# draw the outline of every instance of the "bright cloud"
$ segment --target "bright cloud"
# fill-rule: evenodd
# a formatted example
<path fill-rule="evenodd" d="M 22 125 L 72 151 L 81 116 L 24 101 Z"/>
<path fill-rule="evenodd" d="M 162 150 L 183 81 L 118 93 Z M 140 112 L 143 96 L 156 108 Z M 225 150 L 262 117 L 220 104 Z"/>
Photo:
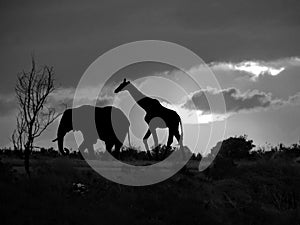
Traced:
<path fill-rule="evenodd" d="M 231 62 L 214 62 L 209 64 L 210 68 L 214 71 L 236 71 L 245 72 L 248 76 L 249 74 L 252 81 L 256 81 L 260 76 L 265 75 L 276 76 L 278 75 L 285 70 L 291 67 L 298 66 L 300 66 L 300 58 L 296 57 L 292 57 L 288 58 L 285 58 L 272 61 L 260 61 L 256 60 L 248 61 L 244 61 L 235 63 Z"/>
<path fill-rule="evenodd" d="M 278 74 L 284 70 L 285 70 L 285 67 L 280 67 L 278 68 L 267 66 L 259 62 L 253 62 L 251 61 L 247 62 L 243 62 L 235 65 L 231 65 L 234 70 L 243 71 L 254 75 L 252 79 L 256 79 L 258 76 L 266 74 L 274 76 L 278 75 Z"/>

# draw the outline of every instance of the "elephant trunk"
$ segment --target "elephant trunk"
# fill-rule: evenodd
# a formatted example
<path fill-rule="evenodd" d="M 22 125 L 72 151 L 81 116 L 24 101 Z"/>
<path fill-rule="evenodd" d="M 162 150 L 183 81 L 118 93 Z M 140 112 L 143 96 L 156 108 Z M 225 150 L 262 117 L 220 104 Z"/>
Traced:
<path fill-rule="evenodd" d="M 64 142 L 64 138 L 65 134 L 63 135 L 58 132 L 57 138 L 52 141 L 55 142 L 57 141 L 58 143 L 58 149 L 61 154 L 64 155 L 66 154 L 64 150 L 64 145 L 63 147 Z"/>
<path fill-rule="evenodd" d="M 72 126 L 72 118 L 70 114 L 71 114 L 71 112 L 70 110 L 66 110 L 63 115 L 60 122 L 57 133 L 57 138 L 53 140 L 53 142 L 57 141 L 58 143 L 58 148 L 61 153 L 61 154 L 65 155 L 66 153 L 65 154 L 63 143 L 64 145 L 64 138 L 66 134 L 67 133 L 73 129 Z"/>
<path fill-rule="evenodd" d="M 58 148 L 60 152 L 64 155 L 66 154 L 64 150 L 64 146 L 63 145 L 64 141 L 64 137 L 59 137 L 58 140 Z"/>

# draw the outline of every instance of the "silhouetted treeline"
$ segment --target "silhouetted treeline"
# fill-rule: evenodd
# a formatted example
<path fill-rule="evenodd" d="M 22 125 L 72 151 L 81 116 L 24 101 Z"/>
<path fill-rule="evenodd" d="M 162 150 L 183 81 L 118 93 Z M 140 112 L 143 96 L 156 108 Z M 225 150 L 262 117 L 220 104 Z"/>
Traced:
<path fill-rule="evenodd" d="M 215 158 L 217 155 L 217 158 L 229 158 L 233 160 L 244 160 L 267 159 L 274 159 L 279 157 L 289 159 L 300 157 L 300 142 L 289 146 L 285 146 L 284 144 L 280 144 L 276 146 L 270 146 L 266 147 L 266 146 L 255 148 L 256 147 L 253 143 L 253 140 L 249 140 L 247 135 L 243 135 L 239 136 L 231 137 L 223 141 L 218 142 L 215 147 L 212 148 L 210 153 L 206 156 L 207 158 L 211 157 Z"/>
<path fill-rule="evenodd" d="M 169 148 L 164 145 L 160 145 L 157 147 L 152 149 L 151 152 L 142 151 L 136 148 L 123 147 L 122 152 L 121 150 L 120 156 L 122 160 L 130 161 L 143 160 L 147 161 L 150 160 L 160 161 L 166 158 L 172 153 L 178 149 L 174 148 Z M 71 151 L 65 147 L 66 156 L 70 158 L 81 159 L 87 158 L 88 159 L 104 159 L 108 156 L 108 152 L 101 151 L 97 151 L 94 158 L 90 158 L 91 156 L 85 152 L 83 157 L 81 152 L 77 151 Z M 58 150 L 52 148 L 41 148 L 31 152 L 32 157 L 37 156 L 57 157 L 61 156 Z M 19 156 L 21 151 L 8 149 L 0 149 L 0 155 L 15 156 Z M 195 160 L 199 160 L 202 158 L 201 154 L 192 154 L 190 150 L 185 146 L 184 150 L 187 154 L 188 150 L 192 155 L 191 159 Z M 114 155 L 114 152 L 111 153 Z"/>
<path fill-rule="evenodd" d="M 219 142 L 212 148 L 210 153 L 203 157 L 208 158 L 215 158 L 215 163 L 222 161 L 222 162 L 226 161 L 251 160 L 264 159 L 266 160 L 279 158 L 289 160 L 297 160 L 300 156 L 300 142 L 287 146 L 280 144 L 276 146 L 272 146 L 255 148 L 253 141 L 248 139 L 247 135 L 242 135 L 229 138 Z M 135 147 L 130 148 L 128 147 L 123 147 L 120 155 L 122 160 L 130 161 L 139 160 L 151 160 L 160 161 L 165 159 L 173 152 L 178 150 L 176 147 L 168 148 L 164 145 L 159 145 L 159 146 L 151 150 L 150 154 Z M 39 156 L 60 157 L 59 151 L 52 148 L 39 148 L 31 153 L 34 156 Z M 10 148 L 0 149 L 0 155 L 20 155 L 20 150 L 11 150 Z M 69 149 L 65 148 L 68 157 L 72 158 L 83 159 L 81 153 L 77 151 L 70 151 Z M 192 154 L 191 160 L 201 160 L 203 156 L 199 153 L 193 153 L 186 146 L 183 150 Z M 96 154 L 96 158 L 105 159 L 107 152 L 97 151 Z M 85 154 L 85 158 L 89 157 Z"/>
<path fill-rule="evenodd" d="M 300 162 L 300 143 L 294 144 L 287 146 L 280 144 L 277 146 L 273 146 L 254 148 L 257 147 L 253 144 L 253 140 L 248 139 L 247 135 L 243 135 L 239 136 L 231 137 L 221 142 L 218 142 L 217 144 L 205 158 L 209 159 L 213 159 L 213 161 L 208 168 L 204 171 L 206 175 L 215 179 L 234 176 L 234 174 L 238 172 L 237 167 L 244 161 L 248 162 L 259 161 L 275 161 L 275 160 L 295 162 Z"/>

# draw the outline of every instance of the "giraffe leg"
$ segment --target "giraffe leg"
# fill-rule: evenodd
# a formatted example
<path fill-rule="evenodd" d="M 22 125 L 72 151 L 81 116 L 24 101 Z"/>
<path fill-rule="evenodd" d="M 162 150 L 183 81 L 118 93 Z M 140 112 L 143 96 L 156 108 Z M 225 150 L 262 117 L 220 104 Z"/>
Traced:
<path fill-rule="evenodd" d="M 143 138 L 143 142 L 147 152 L 151 151 L 149 149 L 149 147 L 147 141 L 151 134 L 151 133 L 150 129 L 148 129 L 144 137 Z"/>

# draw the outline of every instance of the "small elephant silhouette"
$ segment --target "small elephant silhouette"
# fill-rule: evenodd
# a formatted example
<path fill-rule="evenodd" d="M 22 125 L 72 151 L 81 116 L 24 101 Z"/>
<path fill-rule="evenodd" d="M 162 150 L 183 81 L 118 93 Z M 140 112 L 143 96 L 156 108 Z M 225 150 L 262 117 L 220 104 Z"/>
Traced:
<path fill-rule="evenodd" d="M 116 156 L 118 156 L 121 148 L 124 142 L 126 135 L 128 135 L 129 146 L 130 144 L 130 138 L 129 131 L 130 123 L 128 119 L 124 113 L 118 108 L 112 106 L 100 107 L 96 107 L 88 105 L 84 105 L 77 108 L 66 109 L 63 114 L 60 121 L 57 132 L 57 138 L 53 140 L 53 142 L 58 141 L 58 148 L 61 153 L 65 155 L 64 147 L 63 147 L 65 135 L 70 131 L 81 131 L 83 135 L 84 139 L 83 143 L 79 147 L 80 152 L 87 148 L 90 155 L 94 153 L 93 146 L 97 141 L 97 139 L 104 141 L 106 146 L 106 150 L 111 153 L 112 148 L 115 147 Z"/>

